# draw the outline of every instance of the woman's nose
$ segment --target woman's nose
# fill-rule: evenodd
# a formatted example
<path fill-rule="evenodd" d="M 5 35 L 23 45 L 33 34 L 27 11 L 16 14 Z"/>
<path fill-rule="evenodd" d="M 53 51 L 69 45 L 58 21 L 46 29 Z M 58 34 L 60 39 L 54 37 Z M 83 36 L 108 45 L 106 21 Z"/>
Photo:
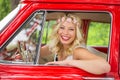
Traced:
<path fill-rule="evenodd" d="M 68 34 L 68 30 L 66 29 L 64 29 L 63 33 L 66 34 Z"/>

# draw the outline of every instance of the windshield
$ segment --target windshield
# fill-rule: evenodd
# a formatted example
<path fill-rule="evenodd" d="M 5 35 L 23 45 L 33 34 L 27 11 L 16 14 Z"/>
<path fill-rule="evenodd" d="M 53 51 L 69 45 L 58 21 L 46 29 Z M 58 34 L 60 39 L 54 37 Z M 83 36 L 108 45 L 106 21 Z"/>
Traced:
<path fill-rule="evenodd" d="M 14 10 L 7 15 L 4 19 L 0 21 L 0 32 L 4 29 L 7 24 L 16 16 L 19 11 L 20 11 L 21 7 L 23 7 L 23 5 L 19 4 Z"/>

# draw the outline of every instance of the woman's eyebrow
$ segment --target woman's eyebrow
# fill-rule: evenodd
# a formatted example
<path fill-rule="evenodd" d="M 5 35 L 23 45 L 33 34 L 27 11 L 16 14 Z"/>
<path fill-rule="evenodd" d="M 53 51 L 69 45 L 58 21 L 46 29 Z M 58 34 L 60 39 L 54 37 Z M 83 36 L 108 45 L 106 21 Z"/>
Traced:
<path fill-rule="evenodd" d="M 59 27 L 63 26 L 64 28 L 65 26 L 63 24 Z"/>
<path fill-rule="evenodd" d="M 71 26 L 68 27 L 70 28 L 74 28 L 75 30 L 75 27 Z"/>

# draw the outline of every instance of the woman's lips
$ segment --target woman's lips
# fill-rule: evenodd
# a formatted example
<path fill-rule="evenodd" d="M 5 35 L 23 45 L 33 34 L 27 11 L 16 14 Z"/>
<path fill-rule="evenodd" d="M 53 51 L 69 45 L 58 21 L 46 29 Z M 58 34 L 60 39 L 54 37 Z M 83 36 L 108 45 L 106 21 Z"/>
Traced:
<path fill-rule="evenodd" d="M 67 36 L 61 36 L 62 40 L 67 41 L 71 38 Z"/>

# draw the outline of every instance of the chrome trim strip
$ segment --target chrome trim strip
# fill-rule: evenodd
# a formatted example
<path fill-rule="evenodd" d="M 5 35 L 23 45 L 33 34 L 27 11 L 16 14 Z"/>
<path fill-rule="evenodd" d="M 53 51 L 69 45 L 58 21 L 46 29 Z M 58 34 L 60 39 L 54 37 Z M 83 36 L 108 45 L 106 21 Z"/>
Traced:
<path fill-rule="evenodd" d="M 116 80 L 113 78 L 103 78 L 99 77 L 101 78 L 97 77 L 83 77 L 84 80 Z"/>

